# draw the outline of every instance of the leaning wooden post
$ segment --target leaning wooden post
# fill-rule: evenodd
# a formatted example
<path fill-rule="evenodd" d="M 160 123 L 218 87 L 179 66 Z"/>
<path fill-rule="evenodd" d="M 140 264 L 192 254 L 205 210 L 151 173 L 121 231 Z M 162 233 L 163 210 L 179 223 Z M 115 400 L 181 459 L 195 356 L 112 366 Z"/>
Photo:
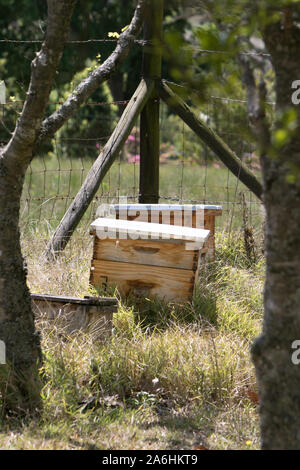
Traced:
<path fill-rule="evenodd" d="M 222 139 L 219 135 L 202 120 L 194 114 L 194 113 L 185 102 L 170 89 L 165 82 L 161 81 L 159 90 L 160 96 L 166 103 L 172 111 L 180 117 L 220 159 L 233 174 L 251 191 L 260 199 L 262 199 L 262 185 L 256 177 Z"/>
<path fill-rule="evenodd" d="M 159 197 L 159 160 L 160 144 L 159 117 L 160 99 L 156 88 L 141 113 L 140 126 L 140 188 L 139 203 L 158 203 Z M 151 0 L 148 3 L 144 26 L 144 35 L 145 43 L 143 55 L 143 64 L 142 71 L 144 79 L 153 79 L 158 81 L 161 77 L 162 47 L 162 34 L 163 12 L 164 0 Z"/>
<path fill-rule="evenodd" d="M 154 81 L 142 80 L 124 111 L 114 131 L 98 157 L 91 168 L 82 186 L 67 211 L 56 230 L 46 249 L 46 256 L 49 258 L 58 252 L 63 250 L 88 207 L 97 191 L 104 177 L 122 148 L 149 96 L 151 96 L 154 86 Z"/>

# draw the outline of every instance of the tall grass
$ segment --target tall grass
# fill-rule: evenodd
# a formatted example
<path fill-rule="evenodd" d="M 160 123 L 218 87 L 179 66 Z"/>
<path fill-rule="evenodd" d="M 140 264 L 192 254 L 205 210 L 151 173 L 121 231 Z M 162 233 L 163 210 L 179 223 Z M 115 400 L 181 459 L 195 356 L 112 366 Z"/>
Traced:
<path fill-rule="evenodd" d="M 258 448 L 258 425 L 255 377 L 249 354 L 249 345 L 260 329 L 262 316 L 262 287 L 264 275 L 264 264 L 261 258 L 250 266 L 243 245 L 242 233 L 231 237 L 223 233 L 217 233 L 216 261 L 204 267 L 192 301 L 181 305 L 146 299 L 143 304 L 136 305 L 132 299 L 119 298 L 119 308 L 113 319 L 113 336 L 102 342 L 96 341 L 91 333 L 79 332 L 71 337 L 66 336 L 55 321 L 37 320 L 37 327 L 41 333 L 44 363 L 41 369 L 43 412 L 39 420 L 21 425 L 3 420 L 0 435 L 0 446 L 6 448 L 121 448 L 166 449 L 206 447 L 219 449 L 234 448 Z M 33 250 L 32 236 L 23 239 L 23 250 L 26 255 L 29 272 L 29 283 L 32 291 L 81 296 L 92 292 L 88 284 L 91 247 L 88 237 L 75 237 L 65 253 L 54 262 L 46 265 L 40 258 L 45 245 L 44 234 L 34 232 L 35 245 Z"/>
<path fill-rule="evenodd" d="M 186 163 L 169 163 L 160 165 L 160 202 L 174 202 L 178 201 L 198 203 L 219 204 L 223 206 L 223 216 L 215 218 L 218 230 L 236 230 L 242 226 L 242 202 L 240 192 L 244 193 L 249 209 L 249 223 L 254 226 L 262 225 L 263 215 L 261 205 L 257 199 L 249 193 L 246 187 L 233 176 L 228 170 L 223 167 L 216 168 L 211 164 L 203 168 L 196 164 Z M 64 157 L 58 158 L 54 154 L 51 158 L 47 156 L 34 159 L 27 174 L 22 198 L 21 221 L 23 231 L 29 227 L 52 231 L 61 219 L 72 200 L 76 194 L 93 162 L 91 159 L 68 159 Z M 139 164 L 120 162 L 113 166 L 104 179 L 94 200 L 83 219 L 81 226 L 87 228 L 94 217 L 98 205 L 103 202 L 108 203 L 117 202 L 120 196 L 128 196 L 128 202 L 136 202 L 138 198 Z"/>
<path fill-rule="evenodd" d="M 0 421 L 0 448 L 85 449 L 175 449 L 204 447 L 220 449 L 258 448 L 257 398 L 254 371 L 250 358 L 249 346 L 260 330 L 262 318 L 262 291 L 264 279 L 264 262 L 262 256 L 261 227 L 263 215 L 259 204 L 248 195 L 247 218 L 250 226 L 254 226 L 255 257 L 249 256 L 241 228 L 243 224 L 243 201 L 239 193 L 246 190 L 224 168 L 206 167 L 181 163 L 161 165 L 160 176 L 161 202 L 187 201 L 222 204 L 224 216 L 216 217 L 216 261 L 203 265 L 192 301 L 181 304 L 146 299 L 138 304 L 133 297 L 122 298 L 116 290 L 110 292 L 119 298 L 119 308 L 113 319 L 113 335 L 104 341 L 98 342 L 92 334 L 82 331 L 68 337 L 57 322 L 37 318 L 36 325 L 41 334 L 44 363 L 41 370 L 43 411 L 39 419 L 27 423 L 11 418 Z M 92 254 L 92 241 L 87 230 L 99 202 L 115 202 L 120 195 L 128 195 L 131 202 L 137 199 L 139 165 L 122 163 L 113 166 L 100 187 L 97 197 L 62 255 L 50 263 L 43 258 L 45 244 L 80 186 L 92 161 L 46 158 L 34 160 L 27 175 L 23 196 L 21 225 L 23 253 L 28 267 L 28 282 L 32 292 L 83 297 L 96 293 L 89 284 L 89 273 Z"/>

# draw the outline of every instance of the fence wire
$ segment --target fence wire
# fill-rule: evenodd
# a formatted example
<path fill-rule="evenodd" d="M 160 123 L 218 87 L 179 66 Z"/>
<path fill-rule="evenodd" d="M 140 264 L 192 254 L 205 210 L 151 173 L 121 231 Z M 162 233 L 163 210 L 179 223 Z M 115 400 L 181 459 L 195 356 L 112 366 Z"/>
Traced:
<path fill-rule="evenodd" d="M 109 101 L 91 101 L 84 104 L 74 118 L 60 130 L 48 145 L 44 146 L 31 163 L 26 174 L 21 204 L 21 232 L 24 237 L 29 230 L 39 230 L 47 239 L 53 232 L 80 188 L 94 161 L 107 141 L 118 119 L 117 107 L 126 107 L 128 101 Z M 161 203 L 208 204 L 222 205 L 224 215 L 216 218 L 217 228 L 228 232 L 240 230 L 243 224 L 243 212 L 246 203 L 248 213 L 247 218 L 249 224 L 258 229 L 262 226 L 264 214 L 261 203 L 212 153 L 179 118 L 170 113 L 166 105 L 162 103 L 160 117 L 161 140 L 160 163 L 160 191 L 159 198 Z M 139 202 L 139 121 L 134 128 L 118 158 L 104 179 L 91 205 L 83 218 L 79 227 L 83 235 L 89 233 L 89 226 L 95 217 L 97 208 L 101 203 L 117 203 L 122 198 L 126 198 L 128 202 Z M 248 167 L 258 175 L 260 170 L 259 160 L 255 152 L 253 144 L 249 143 L 246 132 L 248 124 L 246 101 L 229 97 L 211 96 L 203 107 L 200 117 L 206 121 L 228 144 Z M 0 144 L 5 145 L 8 141 L 12 125 L 11 116 L 21 112 L 24 100 L 12 100 L 0 106 L 0 124 L 2 129 Z M 117 42 L 109 39 L 92 39 L 85 41 L 70 41 L 71 45 L 76 43 Z M 7 44 L 39 43 L 41 41 L 22 41 L 2 39 L 0 43 Z M 51 106 L 61 105 L 63 100 L 51 100 Z M 271 111 L 274 103 L 268 103 Z M 212 53 L 217 51 L 202 51 Z M 5 132 L 7 138 L 2 138 Z"/>

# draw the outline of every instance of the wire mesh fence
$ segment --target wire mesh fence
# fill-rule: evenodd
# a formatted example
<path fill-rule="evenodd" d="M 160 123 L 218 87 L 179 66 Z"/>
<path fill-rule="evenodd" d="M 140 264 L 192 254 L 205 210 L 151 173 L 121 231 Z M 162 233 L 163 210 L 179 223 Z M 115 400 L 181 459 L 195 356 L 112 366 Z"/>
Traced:
<path fill-rule="evenodd" d="M 56 227 L 81 186 L 91 166 L 105 144 L 119 117 L 117 109 L 125 109 L 128 101 L 116 101 L 109 99 L 97 101 L 93 98 L 83 105 L 72 121 L 64 126 L 49 143 L 40 150 L 31 163 L 26 174 L 21 204 L 21 231 L 24 236 L 30 230 L 37 230 L 49 237 Z M 229 232 L 242 228 L 244 210 L 247 205 L 247 222 L 256 229 L 261 227 L 264 215 L 261 203 L 212 153 L 182 121 L 171 113 L 166 105 L 162 103 L 160 115 L 161 142 L 160 161 L 160 203 L 213 204 L 221 205 L 223 209 L 223 216 L 216 219 L 217 229 Z M 247 102 L 233 97 L 222 97 L 210 96 L 199 112 L 200 117 L 215 130 L 246 164 L 258 175 L 260 170 L 259 160 L 245 132 L 248 126 L 247 111 Z M 88 233 L 88 228 L 96 213 L 97 207 L 102 203 L 117 203 L 122 198 L 126 198 L 128 202 L 139 202 L 139 122 L 137 122 L 122 151 L 103 181 L 93 201 L 79 226 Z M 1 117 L 2 137 L 6 131 L 7 138 L 3 138 L 0 142 L 3 146 L 9 139 L 8 132 L 12 131 L 11 127 L 12 117 L 21 111 L 24 101 L 12 99 L 1 105 Z M 14 41 L 5 39 L 0 41 L 3 48 L 8 45 L 30 43 L 34 45 L 40 41 Z M 52 111 L 63 102 L 53 95 L 50 103 Z M 88 39 L 85 43 L 94 44 L 98 42 L 116 42 L 116 40 L 100 39 Z M 71 41 L 69 45 L 73 47 L 83 41 Z M 204 51 L 213 53 L 217 51 Z"/>
<path fill-rule="evenodd" d="M 162 105 L 161 116 L 160 199 L 160 203 L 209 204 L 223 205 L 223 217 L 218 220 L 219 227 L 227 231 L 236 230 L 241 226 L 242 193 L 246 199 L 249 215 L 249 224 L 256 226 L 261 224 L 263 216 L 261 204 L 241 182 L 213 156 L 207 146 L 202 144 L 183 123 L 173 121 L 167 113 L 166 105 Z M 89 138 L 74 137 L 53 139 L 53 151 L 36 156 L 27 171 L 22 199 L 21 220 L 23 232 L 27 227 L 46 226 L 51 230 L 58 224 L 83 182 L 95 158 L 108 138 L 99 134 Z M 104 179 L 82 223 L 88 226 L 95 216 L 96 210 L 100 203 L 115 203 L 125 196 L 129 202 L 139 202 L 139 130 L 137 124 L 126 143 L 124 149 Z M 236 152 L 245 161 L 249 160 L 249 165 L 254 172 L 259 173 L 259 163 L 251 148 L 238 133 L 220 131 L 220 135 L 229 143 L 234 143 Z M 217 113 L 218 102 L 212 100 L 207 107 L 205 115 L 209 118 Z M 229 117 L 233 112 L 232 103 L 227 103 L 225 107 Z M 71 151 L 74 144 L 79 155 L 73 155 Z M 177 133 L 177 127 L 181 128 L 181 133 Z"/>

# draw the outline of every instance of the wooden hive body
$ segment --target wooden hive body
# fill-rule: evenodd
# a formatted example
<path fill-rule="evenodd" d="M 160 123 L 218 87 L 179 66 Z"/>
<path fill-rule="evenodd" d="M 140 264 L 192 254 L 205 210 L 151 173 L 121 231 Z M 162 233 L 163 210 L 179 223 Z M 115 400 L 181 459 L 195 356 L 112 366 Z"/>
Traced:
<path fill-rule="evenodd" d="M 204 241 L 209 237 L 209 232 L 205 230 L 144 222 L 129 221 L 122 219 L 113 219 L 99 218 L 91 225 L 91 232 L 94 236 L 94 249 L 91 270 L 90 283 L 99 290 L 114 284 L 122 295 L 134 294 L 136 298 L 157 297 L 169 301 L 184 301 L 189 300 L 193 292 L 195 281 L 197 277 L 199 260 L 206 250 L 202 251 Z M 99 228 L 103 229 L 105 227 L 109 230 L 108 237 L 99 232 Z"/>
<path fill-rule="evenodd" d="M 215 205 L 208 205 L 200 204 L 196 205 L 170 204 L 113 204 L 109 206 L 108 212 L 103 216 L 112 216 L 118 219 L 131 220 L 136 220 L 146 222 L 160 223 L 204 229 L 211 231 L 209 237 L 205 244 L 207 251 L 206 261 L 212 261 L 215 256 L 215 216 L 222 216 L 222 207 Z"/>
<path fill-rule="evenodd" d="M 90 331 L 94 333 L 94 337 L 98 339 L 104 338 L 112 333 L 112 325 L 113 313 L 117 312 L 118 302 L 116 298 L 109 298 L 87 297 L 83 299 L 74 297 L 58 296 L 43 294 L 37 294 L 31 293 L 32 308 L 36 318 L 46 320 L 60 326 L 66 334 L 70 335 L 79 330 Z"/>

